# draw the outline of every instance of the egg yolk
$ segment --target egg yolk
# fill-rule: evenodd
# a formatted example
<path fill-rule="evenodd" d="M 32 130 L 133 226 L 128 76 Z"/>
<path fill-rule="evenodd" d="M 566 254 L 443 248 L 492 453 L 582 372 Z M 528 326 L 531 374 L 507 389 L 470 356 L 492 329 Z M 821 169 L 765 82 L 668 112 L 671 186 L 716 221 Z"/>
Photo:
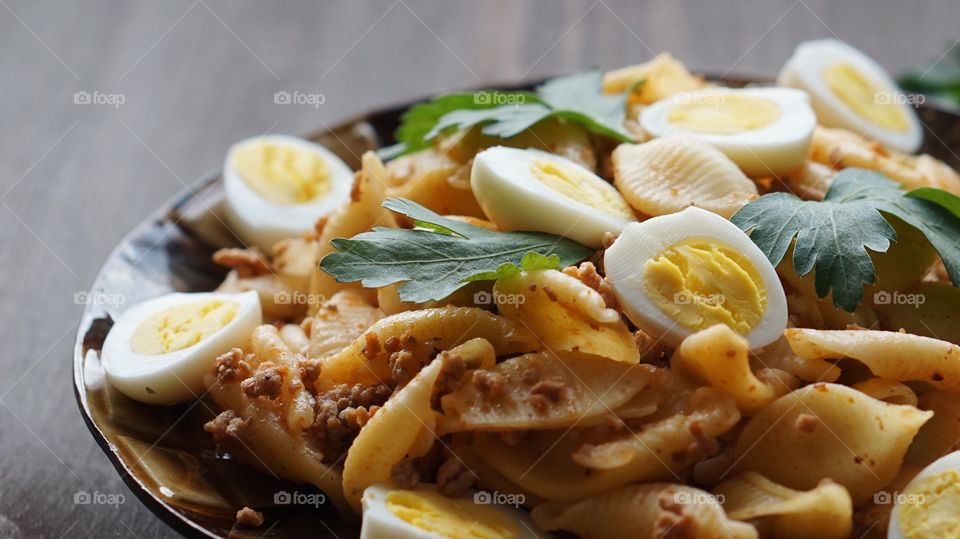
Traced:
<path fill-rule="evenodd" d="M 767 304 L 767 291 L 755 266 L 745 257 L 726 247 L 706 240 L 683 241 L 664 250 L 645 264 L 643 278 L 646 293 L 661 310 L 682 326 L 697 331 L 720 323 L 725 324 L 741 334 L 745 334 L 758 325 L 764 315 Z"/>
<path fill-rule="evenodd" d="M 884 90 L 877 84 L 868 78 L 849 63 L 837 63 L 823 70 L 822 75 L 823 79 L 832 92 L 857 114 L 872 123 L 893 131 L 904 132 L 910 127 L 902 108 L 895 102 L 893 92 L 889 90 Z"/>
<path fill-rule="evenodd" d="M 275 204 L 286 205 L 305 203 L 324 195 L 330 190 L 330 181 L 327 163 L 317 154 L 301 148 L 268 142 L 253 142 L 237 150 L 233 156 L 233 166 L 242 179 L 257 193 Z"/>
<path fill-rule="evenodd" d="M 782 114 L 779 106 L 770 100 L 753 96 L 720 93 L 718 94 L 696 94 L 689 97 L 689 102 L 678 103 L 671 108 L 667 117 L 668 122 L 678 128 L 696 132 L 720 134 L 732 134 L 764 128 L 776 122 Z"/>
<path fill-rule="evenodd" d="M 131 347 L 133 352 L 143 355 L 159 355 L 185 349 L 198 343 L 230 323 L 239 311 L 239 304 L 231 301 L 211 300 L 170 307 L 153 315 L 139 325 L 132 334 Z"/>
<path fill-rule="evenodd" d="M 619 216 L 628 219 L 634 219 L 632 211 L 626 203 L 616 195 L 616 191 L 603 189 L 591 182 L 576 171 L 557 163 L 546 160 L 536 160 L 530 166 L 531 173 L 542 184 L 553 191 L 573 200 L 579 202 L 606 213 Z"/>
<path fill-rule="evenodd" d="M 960 513 L 960 472 L 954 469 L 946 469 L 919 480 L 900 496 L 905 498 L 904 503 L 899 503 L 899 523 L 900 529 L 906 539 L 918 539 L 952 537 L 960 537 L 960 521 L 957 517 Z"/>
<path fill-rule="evenodd" d="M 467 499 L 454 499 L 429 491 L 396 490 L 388 493 L 385 499 L 386 507 L 395 515 L 406 522 L 420 529 L 446 538 L 485 539 L 505 539 L 518 537 L 519 530 L 516 524 L 506 515 L 491 507 L 476 504 Z"/>

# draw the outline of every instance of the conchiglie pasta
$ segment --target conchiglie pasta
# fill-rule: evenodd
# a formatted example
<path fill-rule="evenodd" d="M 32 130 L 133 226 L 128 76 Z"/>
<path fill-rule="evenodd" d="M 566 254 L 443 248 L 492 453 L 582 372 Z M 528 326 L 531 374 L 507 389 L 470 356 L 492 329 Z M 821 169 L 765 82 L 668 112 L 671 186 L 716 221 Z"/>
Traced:
<path fill-rule="evenodd" d="M 823 539 L 841 539 L 849 536 L 853 526 L 853 509 L 850 494 L 841 486 L 826 479 L 810 491 L 797 491 L 778 484 L 755 472 L 747 472 L 716 486 L 712 491 L 720 500 L 730 518 L 754 523 L 763 536 L 791 539 L 802 539 L 812 537 Z"/>
<path fill-rule="evenodd" d="M 591 431 L 546 431 L 528 434 L 520 446 L 510 447 L 495 435 L 477 434 L 475 449 L 488 464 L 517 485 L 547 500 L 568 501 L 583 499 L 632 482 L 660 480 L 675 477 L 678 471 L 707 456 L 711 449 L 713 438 L 734 426 L 740 417 L 732 398 L 711 388 L 701 388 L 686 398 L 686 411 L 645 425 L 642 429 L 626 430 L 612 436 Z"/>
<path fill-rule="evenodd" d="M 735 445 L 736 471 L 756 471 L 774 481 L 793 489 L 812 489 L 823 479 L 829 478 L 846 487 L 856 504 L 863 502 L 895 476 L 909 445 L 919 429 L 933 414 L 910 406 L 887 404 L 843 385 L 819 383 L 802 388 L 782 397 L 762 410 L 747 423 Z"/>
<path fill-rule="evenodd" d="M 540 270 L 522 273 L 516 276 L 499 280 L 494 287 L 493 296 L 502 315 L 523 325 L 537 335 L 547 349 L 559 352 L 570 351 L 587 353 L 629 363 L 638 363 L 639 353 L 632 335 L 617 311 L 607 307 L 602 296 L 577 278 L 555 270 Z"/>
<path fill-rule="evenodd" d="M 786 337 L 795 353 L 799 356 L 814 359 L 836 359 L 848 357 L 863 363 L 875 376 L 896 381 L 924 381 L 943 391 L 960 392 L 960 346 L 941 340 L 904 333 L 867 330 L 819 330 L 792 328 L 786 330 Z"/>
<path fill-rule="evenodd" d="M 359 383 L 368 384 L 379 383 L 390 379 L 389 359 L 390 353 L 385 347 L 390 338 L 411 342 L 415 353 L 426 359 L 432 352 L 450 348 L 473 338 L 484 338 L 493 345 L 498 354 L 513 354 L 533 351 L 539 347 L 534 336 L 522 325 L 479 308 L 461 307 L 445 307 L 405 312 L 381 319 L 340 352 L 322 361 L 320 377 L 317 382 L 319 389 L 326 389 L 340 383 Z"/>
<path fill-rule="evenodd" d="M 663 483 L 625 486 L 575 503 L 552 502 L 539 505 L 532 510 L 532 517 L 539 528 L 547 530 L 563 530 L 588 539 L 618 539 L 626 537 L 644 538 L 649 537 L 673 537 L 672 531 L 686 538 L 735 539 L 752 539 L 757 537 L 757 531 L 752 525 L 729 519 L 715 496 L 709 493 L 689 486 Z"/>
<path fill-rule="evenodd" d="M 613 361 L 605 358 L 570 352 L 555 354 L 540 352 L 518 356 L 500 363 L 488 370 L 474 370 L 472 382 L 443 397 L 442 403 L 445 416 L 444 427 L 445 432 L 472 430 L 550 429 L 566 426 L 596 418 L 622 405 L 644 389 L 651 379 L 652 367 Z"/>
<path fill-rule="evenodd" d="M 387 401 L 360 431 L 350 448 L 344 463 L 343 488 L 345 498 L 355 511 L 360 512 L 361 505 L 360 500 L 364 490 L 370 485 L 390 481 L 393 467 L 406 458 L 420 456 L 426 452 L 423 442 L 424 436 L 433 439 L 437 413 L 431 409 L 430 403 L 433 387 L 443 367 L 443 359 L 437 358 L 417 374 L 415 378 Z M 413 448 L 419 449 L 414 453 L 410 453 Z"/>
<path fill-rule="evenodd" d="M 796 387 L 776 381 L 772 383 L 758 378 L 751 370 L 749 360 L 749 347 L 746 339 L 724 324 L 718 324 L 689 336 L 682 342 L 670 365 L 687 370 L 717 389 L 725 391 L 734 397 L 740 410 L 746 415 L 751 416 L 777 398 L 787 393 Z"/>

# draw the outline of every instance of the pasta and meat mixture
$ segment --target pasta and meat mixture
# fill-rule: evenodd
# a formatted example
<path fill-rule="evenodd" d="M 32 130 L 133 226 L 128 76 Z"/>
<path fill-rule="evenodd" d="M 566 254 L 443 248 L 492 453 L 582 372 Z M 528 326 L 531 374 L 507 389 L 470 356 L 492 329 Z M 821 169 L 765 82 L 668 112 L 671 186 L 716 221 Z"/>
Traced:
<path fill-rule="evenodd" d="M 960 175 L 933 157 L 892 149 L 816 110 L 816 124 L 801 115 L 782 129 L 775 124 L 793 115 L 792 94 L 697 94 L 720 90 L 666 54 L 641 65 L 603 73 L 602 96 L 626 93 L 623 130 L 633 141 L 619 142 L 559 115 L 507 137 L 484 132 L 485 122 L 449 125 L 422 147 L 385 162 L 374 153 L 364 154 L 348 195 L 301 236 L 283 240 L 271 250 L 224 248 L 213 259 L 232 270 L 218 293 L 257 292 L 264 322 L 205 373 L 204 386 L 221 410 L 205 427 L 222 451 L 271 474 L 318 487 L 343 516 L 364 514 L 365 535 L 375 537 L 373 520 L 385 506 L 402 525 L 426 529 L 424 537 L 516 537 L 562 531 L 585 537 L 813 537 L 886 536 L 898 493 L 926 466 L 957 448 L 960 437 L 960 295 L 950 280 L 954 264 L 917 222 L 891 218 L 889 228 L 910 242 L 864 240 L 876 279 L 855 283 L 862 298 L 848 309 L 845 285 L 801 232 L 781 245 L 780 260 L 759 249 L 766 220 L 734 227 L 753 205 L 795 194 L 791 204 L 840 204 L 870 173 L 885 175 L 884 189 L 930 188 L 960 194 Z M 342 277 L 362 248 L 392 249 L 399 266 L 418 247 L 449 258 L 453 245 L 478 245 L 462 258 L 481 257 L 499 236 L 507 246 L 577 238 L 568 251 L 518 250 L 516 262 L 430 294 L 458 265 L 408 268 L 408 278 Z M 523 510 L 498 512 L 475 501 L 493 493 Z M 673 99 L 662 126 L 646 113 Z M 758 124 L 770 139 L 751 149 L 749 136 Z M 730 143 L 764 155 L 765 171 Z M 883 119 L 899 113 L 870 109 L 862 117 Z"/>

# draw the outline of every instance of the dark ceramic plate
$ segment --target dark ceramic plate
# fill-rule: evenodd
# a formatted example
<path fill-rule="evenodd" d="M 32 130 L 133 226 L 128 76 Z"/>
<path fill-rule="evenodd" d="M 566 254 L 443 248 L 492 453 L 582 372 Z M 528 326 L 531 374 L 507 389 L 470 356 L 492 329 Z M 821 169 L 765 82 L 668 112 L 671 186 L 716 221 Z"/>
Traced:
<path fill-rule="evenodd" d="M 116 315 L 126 307 L 168 292 L 209 291 L 217 286 L 226 273 L 210 261 L 213 249 L 234 241 L 216 215 L 223 194 L 219 171 L 206 175 L 131 231 L 108 257 L 90 291 L 91 298 L 105 301 L 88 301 L 83 313 L 74 350 L 74 390 L 85 423 L 128 486 L 152 511 L 179 532 L 192 537 L 254 536 L 281 537 L 357 537 L 359 525 L 339 518 L 332 508 L 274 504 L 273 493 L 280 491 L 306 491 L 304 487 L 274 479 L 233 460 L 218 457 L 210 437 L 201 426 L 217 414 L 215 404 L 204 400 L 168 408 L 141 404 L 122 396 L 105 381 L 99 358 L 100 349 Z M 363 152 L 392 142 L 392 134 L 408 104 L 373 112 L 309 137 L 331 149 L 356 170 Z M 923 150 L 960 169 L 960 115 L 931 107 L 921 107 L 920 112 L 927 129 Z M 263 510 L 268 520 L 263 529 L 235 528 L 235 512 L 244 505 Z M 732 86 L 745 84 L 743 80 L 726 80 Z"/>

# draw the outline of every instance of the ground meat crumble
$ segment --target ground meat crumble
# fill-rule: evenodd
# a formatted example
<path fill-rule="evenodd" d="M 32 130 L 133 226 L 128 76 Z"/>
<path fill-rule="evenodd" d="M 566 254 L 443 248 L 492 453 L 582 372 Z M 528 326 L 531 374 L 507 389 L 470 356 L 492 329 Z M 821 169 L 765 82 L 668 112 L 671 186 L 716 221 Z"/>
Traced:
<path fill-rule="evenodd" d="M 237 272 L 237 276 L 241 278 L 247 278 L 267 274 L 271 272 L 269 261 L 266 258 L 257 248 L 252 247 L 247 249 L 233 248 L 224 248 L 220 249 L 213 254 L 213 262 L 219 265 L 231 268 Z"/>
<path fill-rule="evenodd" d="M 269 362 L 263 362 L 254 374 L 241 382 L 241 388 L 248 397 L 253 398 L 264 396 L 272 400 L 279 397 L 283 388 L 283 378 L 282 369 Z"/>
<path fill-rule="evenodd" d="M 248 507 L 244 507 L 236 513 L 236 520 L 238 524 L 253 527 L 260 527 L 264 522 L 263 514 Z"/>
<path fill-rule="evenodd" d="M 340 384 L 325 392 L 318 393 L 315 399 L 314 422 L 307 430 L 307 434 L 317 443 L 324 455 L 324 461 L 335 461 L 346 451 L 360 430 L 389 397 L 391 393 L 390 387 L 382 384 L 372 386 Z"/>

